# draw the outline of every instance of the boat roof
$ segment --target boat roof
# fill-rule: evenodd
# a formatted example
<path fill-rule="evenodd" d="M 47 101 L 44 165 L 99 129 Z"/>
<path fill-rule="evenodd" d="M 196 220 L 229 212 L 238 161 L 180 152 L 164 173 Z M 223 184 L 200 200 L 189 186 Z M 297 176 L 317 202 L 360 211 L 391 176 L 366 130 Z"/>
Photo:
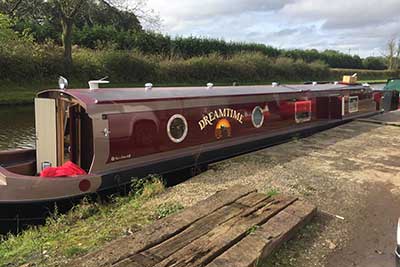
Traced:
<path fill-rule="evenodd" d="M 232 96 L 237 96 L 260 95 L 282 93 L 299 93 L 309 91 L 328 91 L 353 90 L 370 88 L 362 85 L 327 84 L 319 84 L 315 85 L 309 84 L 303 84 L 301 85 L 282 85 L 276 86 L 268 85 L 246 86 L 215 86 L 211 88 L 203 87 L 154 87 L 148 91 L 144 88 L 104 88 L 91 90 L 89 89 L 73 89 L 61 90 L 57 89 L 42 91 L 38 96 L 51 92 L 57 92 L 69 95 L 76 99 L 87 107 L 96 104 L 104 104 L 123 103 L 162 100 L 175 99 L 198 98 Z"/>

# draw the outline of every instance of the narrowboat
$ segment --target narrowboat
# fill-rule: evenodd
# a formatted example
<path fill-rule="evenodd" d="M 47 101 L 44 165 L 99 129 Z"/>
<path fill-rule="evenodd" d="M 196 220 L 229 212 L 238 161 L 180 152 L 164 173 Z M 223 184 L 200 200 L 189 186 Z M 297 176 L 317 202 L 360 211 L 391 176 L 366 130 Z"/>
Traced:
<path fill-rule="evenodd" d="M 157 88 L 148 83 L 142 88 L 99 88 L 99 84 L 107 81 L 91 81 L 89 89 L 67 89 L 65 80 L 60 78 L 60 88 L 40 92 L 35 99 L 36 150 L 0 151 L 0 220 L 14 219 L 24 206 L 28 208 L 29 217 L 41 216 L 30 208 L 65 200 L 82 197 L 88 194 L 99 193 L 131 183 L 132 179 L 150 174 L 162 174 L 205 165 L 237 155 L 269 146 L 300 133 L 315 131 L 334 126 L 359 117 L 371 115 L 381 111 L 373 90 L 369 85 L 334 83 L 319 84 L 315 82 L 298 85 L 281 85 L 277 83 L 259 86 L 216 86 L 212 84 L 202 87 Z M 61 171 L 61 175 L 56 171 L 67 162 L 80 170 L 72 175 Z M 52 168 L 54 175 L 40 175 Z"/>

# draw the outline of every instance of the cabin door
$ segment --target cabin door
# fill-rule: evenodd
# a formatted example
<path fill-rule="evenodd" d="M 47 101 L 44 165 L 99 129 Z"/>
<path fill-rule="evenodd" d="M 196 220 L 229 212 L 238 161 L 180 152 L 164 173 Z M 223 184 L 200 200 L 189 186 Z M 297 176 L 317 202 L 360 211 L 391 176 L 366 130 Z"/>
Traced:
<path fill-rule="evenodd" d="M 45 168 L 51 166 L 57 166 L 57 128 L 56 101 L 55 99 L 35 98 L 35 117 L 36 139 L 36 149 L 37 169 L 38 174 Z"/>
<path fill-rule="evenodd" d="M 70 160 L 74 163 L 78 165 L 83 169 L 88 172 L 91 166 L 93 159 L 93 133 L 92 122 L 88 115 L 82 107 L 78 105 L 73 106 L 69 107 L 69 127 L 68 134 L 70 135 L 69 140 L 69 144 Z"/>

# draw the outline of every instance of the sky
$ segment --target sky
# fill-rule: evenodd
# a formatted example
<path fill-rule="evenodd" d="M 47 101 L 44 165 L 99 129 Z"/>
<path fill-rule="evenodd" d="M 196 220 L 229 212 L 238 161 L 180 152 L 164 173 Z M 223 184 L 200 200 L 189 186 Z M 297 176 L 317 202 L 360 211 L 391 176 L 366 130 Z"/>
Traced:
<path fill-rule="evenodd" d="M 260 0 L 148 0 L 146 5 L 160 15 L 162 22 L 161 31 L 171 36 L 191 36 L 221 38 L 227 41 L 240 41 L 261 43 L 279 48 L 290 49 L 298 48 L 303 49 L 310 49 L 314 48 L 319 50 L 332 49 L 365 57 L 370 56 L 380 56 L 384 53 L 386 44 L 392 38 L 400 38 L 400 0 Z"/>

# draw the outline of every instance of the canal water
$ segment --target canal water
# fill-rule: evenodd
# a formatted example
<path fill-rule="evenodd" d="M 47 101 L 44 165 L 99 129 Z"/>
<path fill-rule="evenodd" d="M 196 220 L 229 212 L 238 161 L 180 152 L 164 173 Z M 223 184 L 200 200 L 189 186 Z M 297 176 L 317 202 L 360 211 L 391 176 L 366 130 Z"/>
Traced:
<path fill-rule="evenodd" d="M 34 105 L 22 105 L 20 106 L 8 106 L 0 107 L 0 150 L 3 150 L 19 148 L 35 148 L 35 140 L 34 117 Z"/>

